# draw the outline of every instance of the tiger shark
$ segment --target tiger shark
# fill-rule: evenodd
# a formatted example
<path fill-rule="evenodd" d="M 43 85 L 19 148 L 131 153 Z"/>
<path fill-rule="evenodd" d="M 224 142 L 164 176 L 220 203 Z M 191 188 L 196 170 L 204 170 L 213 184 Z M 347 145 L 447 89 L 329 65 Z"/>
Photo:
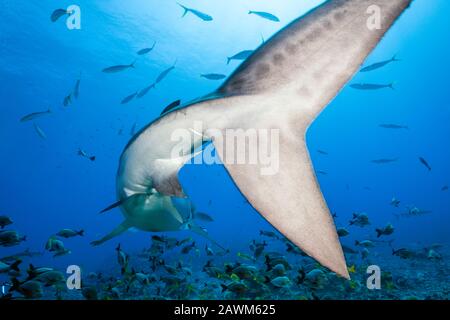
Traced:
<path fill-rule="evenodd" d="M 165 113 L 138 133 L 126 147 L 120 159 L 116 180 L 118 202 L 111 207 L 120 207 L 125 218 L 124 222 L 109 234 L 91 244 L 98 245 L 132 228 L 153 232 L 191 229 L 199 233 L 205 231 L 196 227 L 191 218 L 195 209 L 183 190 L 178 178 L 178 173 L 185 163 L 197 154 L 196 148 L 204 142 L 208 128 L 216 128 L 226 134 L 227 129 L 279 128 L 279 170 L 273 175 L 261 175 L 260 164 L 238 164 L 223 162 L 231 178 L 250 204 L 273 226 L 308 255 L 338 275 L 350 279 L 346 262 L 333 220 L 319 186 L 306 144 L 306 132 L 311 124 L 360 68 L 364 61 L 399 17 L 410 5 L 413 0 L 329 0 L 291 23 L 258 48 L 213 94 Z M 205 130 L 197 133 L 187 153 L 175 158 L 171 151 L 179 142 L 171 141 L 171 134 L 179 128 L 194 131 L 195 121 L 202 121 Z M 223 161 L 226 150 L 225 146 L 216 150 Z M 370 19 L 375 19 L 375 26 L 370 24 Z"/>

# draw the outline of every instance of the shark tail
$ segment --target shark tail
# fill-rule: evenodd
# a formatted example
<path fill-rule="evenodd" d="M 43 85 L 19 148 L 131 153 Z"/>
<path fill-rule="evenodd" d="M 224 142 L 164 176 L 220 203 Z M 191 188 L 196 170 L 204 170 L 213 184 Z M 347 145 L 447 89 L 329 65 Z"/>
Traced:
<path fill-rule="evenodd" d="M 120 206 L 124 203 L 124 200 L 121 200 L 117 202 L 100 211 L 99 213 L 101 214 L 109 211 Z"/>
<path fill-rule="evenodd" d="M 109 211 L 113 209 L 121 206 L 128 202 L 141 196 L 143 195 L 141 194 L 135 194 L 128 197 L 122 199 L 112 204 L 99 212 L 101 214 Z"/>

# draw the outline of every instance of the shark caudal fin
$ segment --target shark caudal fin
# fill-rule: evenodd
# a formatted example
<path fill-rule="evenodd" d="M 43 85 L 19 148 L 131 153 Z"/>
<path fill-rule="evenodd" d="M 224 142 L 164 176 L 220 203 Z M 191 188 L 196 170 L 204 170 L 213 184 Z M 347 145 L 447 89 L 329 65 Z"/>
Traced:
<path fill-rule="evenodd" d="M 201 145 L 205 137 L 213 143 L 229 174 L 243 194 L 258 212 L 285 236 L 310 256 L 340 276 L 350 279 L 346 263 L 333 220 L 320 189 L 311 161 L 306 142 L 305 135 L 310 125 L 360 68 L 362 64 L 397 19 L 409 6 L 412 0 L 329 0 L 304 16 L 297 19 L 266 42 L 249 57 L 218 90 L 207 98 L 190 106 L 170 111 L 154 122 L 129 144 L 122 156 L 119 180 L 122 190 L 151 181 L 155 189 L 162 194 L 176 196 L 184 193 L 176 175 L 186 160 L 194 156 L 183 154 L 178 159 L 171 154 L 173 145 L 169 140 L 172 133 L 179 128 L 190 129 L 195 128 L 195 121 L 202 120 L 206 127 L 199 135 L 193 144 Z M 274 166 L 267 168 L 259 153 L 259 161 L 249 161 L 247 150 L 268 142 L 270 146 L 270 153 Z M 379 25 L 373 28 L 368 6 L 377 6 L 380 10 Z M 231 130 L 236 140 L 244 141 L 245 149 L 235 149 L 235 144 L 222 143 L 224 137 L 227 142 Z M 249 130 L 257 131 L 256 139 L 247 139 Z M 247 161 L 227 161 L 230 154 Z M 222 142 L 211 130 L 220 132 Z M 273 129 L 274 136 L 266 138 Z M 257 132 L 267 132 L 265 137 Z"/>
<path fill-rule="evenodd" d="M 236 164 L 230 163 L 226 160 L 229 150 L 217 148 L 220 156 L 228 172 L 242 193 L 259 213 L 278 230 L 306 253 L 328 268 L 344 277 L 349 278 L 345 260 L 335 226 L 321 192 L 311 163 L 304 139 L 303 129 L 297 130 L 294 126 L 288 130 L 285 126 L 280 130 L 279 153 L 279 166 L 278 171 L 267 175 L 261 175 L 261 166 L 250 164 Z"/>
<path fill-rule="evenodd" d="M 239 107 L 241 116 L 235 116 L 227 128 L 252 128 L 279 129 L 278 158 L 280 167 L 273 174 L 261 175 L 262 165 L 229 163 L 226 159 L 228 151 L 226 147 L 217 150 L 226 168 L 240 190 L 253 206 L 276 228 L 306 253 L 336 273 L 346 278 L 350 278 L 335 226 L 318 184 L 308 151 L 305 136 L 308 127 L 358 70 L 360 66 L 401 14 L 410 4 L 412 0 L 374 0 L 369 3 L 357 0 L 330 0 L 292 23 L 255 52 L 225 83 L 218 91 L 224 96 L 242 97 L 243 101 Z M 373 29 L 368 27 L 369 17 L 367 10 L 369 5 L 377 5 L 381 10 L 381 28 Z"/>

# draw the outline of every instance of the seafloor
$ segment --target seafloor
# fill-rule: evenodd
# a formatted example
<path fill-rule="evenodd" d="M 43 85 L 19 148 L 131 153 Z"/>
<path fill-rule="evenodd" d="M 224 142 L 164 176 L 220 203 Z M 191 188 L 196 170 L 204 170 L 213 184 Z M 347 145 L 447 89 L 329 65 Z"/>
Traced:
<path fill-rule="evenodd" d="M 419 299 L 448 300 L 450 291 L 448 250 L 445 246 L 436 244 L 427 246 L 419 245 L 409 249 L 411 254 L 405 258 L 393 255 L 389 243 L 380 242 L 370 249 L 370 255 L 362 257 L 362 250 L 367 255 L 369 251 L 355 247 L 350 249 L 356 253 L 346 254 L 351 280 L 340 278 L 327 270 L 295 248 L 286 239 L 277 237 L 250 243 L 248 252 L 225 252 L 207 247 L 208 251 L 197 245 L 191 239 L 179 240 L 173 238 L 157 237 L 147 249 L 133 253 L 126 253 L 124 248 L 116 250 L 117 260 L 112 256 L 107 268 L 93 272 L 83 271 L 82 290 L 68 290 L 64 281 L 44 279 L 39 280 L 41 287 L 32 299 L 131 299 L 135 300 L 156 299 L 252 299 L 319 300 L 392 300 Z M 378 265 L 381 270 L 381 288 L 369 290 L 367 286 L 367 269 L 368 265 Z M 3 299 L 19 299 L 26 298 L 23 293 L 14 291 Z M 22 283 L 26 283 L 26 276 L 17 279 Z"/>

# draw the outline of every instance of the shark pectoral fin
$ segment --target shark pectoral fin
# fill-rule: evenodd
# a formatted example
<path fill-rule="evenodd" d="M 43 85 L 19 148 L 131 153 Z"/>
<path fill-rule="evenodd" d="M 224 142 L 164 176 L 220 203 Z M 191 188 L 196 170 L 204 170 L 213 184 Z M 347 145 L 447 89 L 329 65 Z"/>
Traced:
<path fill-rule="evenodd" d="M 113 209 L 121 206 L 124 202 L 124 200 L 121 200 L 111 205 L 99 212 L 100 214 L 105 213 Z"/>
<path fill-rule="evenodd" d="M 226 168 L 234 181 L 243 194 L 258 212 L 271 224 L 306 253 L 334 272 L 349 279 L 346 263 L 333 220 L 325 202 L 317 181 L 303 137 L 304 133 L 299 134 L 298 130 L 288 130 L 284 127 L 280 135 L 279 152 L 274 152 L 273 157 L 279 157 L 279 168 L 269 174 L 264 165 L 260 164 L 233 164 L 226 161 L 226 149 L 216 148 Z"/>
<path fill-rule="evenodd" d="M 199 235 L 210 241 L 219 248 L 224 251 L 228 251 L 216 241 L 202 228 L 191 222 L 187 225 L 189 230 L 190 230 Z"/>
<path fill-rule="evenodd" d="M 113 209 L 121 206 L 134 199 L 143 195 L 144 194 L 135 194 L 133 195 L 122 199 L 111 205 L 99 212 L 100 214 L 105 213 L 112 210 Z"/>
<path fill-rule="evenodd" d="M 92 246 L 98 246 L 111 239 L 123 233 L 129 229 L 133 227 L 131 223 L 127 220 L 126 220 L 123 222 L 111 232 L 99 240 L 93 241 L 91 243 Z"/>

